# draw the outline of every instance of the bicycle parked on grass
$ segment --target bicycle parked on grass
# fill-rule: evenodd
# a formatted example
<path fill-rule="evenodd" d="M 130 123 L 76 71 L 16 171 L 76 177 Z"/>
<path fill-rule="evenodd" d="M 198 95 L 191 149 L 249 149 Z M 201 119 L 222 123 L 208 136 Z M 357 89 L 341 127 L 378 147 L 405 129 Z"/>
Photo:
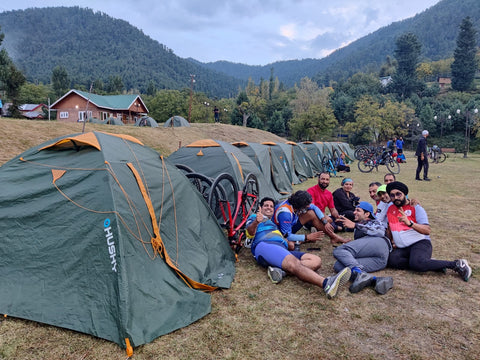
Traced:
<path fill-rule="evenodd" d="M 369 148 L 369 152 L 365 151 L 360 155 L 360 159 L 358 161 L 358 167 L 361 172 L 366 173 L 371 172 L 375 168 L 378 172 L 378 165 L 385 165 L 390 173 L 395 174 L 400 173 L 400 166 L 396 159 L 391 155 L 390 150 L 382 147 L 374 148 Z"/>
<path fill-rule="evenodd" d="M 323 171 L 327 172 L 335 177 L 337 176 L 337 171 L 336 166 L 339 156 L 337 150 L 333 150 L 333 152 L 332 156 L 325 155 L 322 159 L 322 163 Z"/>
<path fill-rule="evenodd" d="M 427 153 L 429 158 L 434 163 L 443 163 L 446 159 L 446 154 L 442 152 L 441 148 L 436 145 L 433 145 L 433 146 L 429 148 Z"/>
<path fill-rule="evenodd" d="M 256 212 L 258 204 L 259 188 L 257 177 L 251 173 L 246 176 L 242 190 L 239 191 L 237 183 L 231 175 L 227 173 L 223 173 L 219 175 L 214 179 L 199 173 L 195 173 L 190 167 L 182 164 L 176 164 L 176 167 L 185 174 L 195 188 L 200 192 L 215 215 L 221 227 L 225 229 L 230 245 L 237 255 L 245 243 L 245 225 L 246 221 L 250 215 Z"/>
<path fill-rule="evenodd" d="M 208 204 L 217 218 L 221 227 L 226 229 L 227 235 L 230 245 L 237 255 L 245 243 L 245 224 L 249 216 L 256 212 L 258 204 L 259 188 L 258 180 L 255 175 L 251 173 L 246 176 L 242 190 L 239 190 L 237 183 L 231 175 L 227 173 L 221 173 L 213 182 L 209 194 Z"/>

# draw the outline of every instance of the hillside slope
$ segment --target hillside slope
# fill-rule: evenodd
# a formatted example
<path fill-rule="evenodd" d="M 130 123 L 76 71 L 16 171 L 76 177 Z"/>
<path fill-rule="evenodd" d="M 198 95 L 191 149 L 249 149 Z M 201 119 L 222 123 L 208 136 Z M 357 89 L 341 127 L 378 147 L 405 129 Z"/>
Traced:
<path fill-rule="evenodd" d="M 130 126 L 117 126 L 86 123 L 85 131 L 98 131 L 127 134 L 135 137 L 148 146 L 156 150 L 162 155 L 167 156 L 177 149 L 194 141 L 202 139 L 214 139 L 229 142 L 238 141 L 261 142 L 266 141 L 285 142 L 285 139 L 266 131 L 238 126 L 222 124 L 194 123 L 190 127 L 172 128 L 165 128 L 161 125 L 157 128 L 150 128 Z M 0 118 L 0 161 L 0 165 L 30 148 L 51 139 L 64 135 L 82 132 L 83 123 L 61 123 L 54 121 L 35 121 Z"/>
<path fill-rule="evenodd" d="M 422 55 L 425 59 L 436 60 L 451 57 L 455 48 L 459 25 L 465 16 L 470 16 L 476 28 L 480 30 L 480 0 L 444 0 L 411 18 L 393 23 L 357 40 L 322 59 L 309 59 L 281 61 L 263 66 L 252 66 L 222 61 L 202 63 L 193 59 L 183 59 L 174 54 L 174 49 L 169 49 L 125 21 L 112 18 L 106 14 L 76 7 L 52 7 L 0 12 L 0 27 L 5 36 L 3 44 L 17 65 L 26 75 L 29 81 L 49 83 L 53 68 L 58 65 L 65 66 L 74 86 L 79 84 L 89 88 L 91 81 L 100 79 L 106 84 L 111 76 L 121 76 L 126 88 L 146 92 L 151 82 L 159 89 L 181 89 L 190 87 L 190 74 L 196 74 L 195 90 L 217 97 L 234 97 L 250 77 L 256 82 L 270 77 L 272 67 L 277 78 L 287 86 L 292 86 L 305 76 L 315 78 L 326 85 L 331 80 L 339 80 L 359 71 L 368 72 L 378 70 L 388 55 L 392 56 L 396 39 L 401 33 L 412 32 L 417 35 L 423 46 Z"/>
<path fill-rule="evenodd" d="M 246 80 L 250 77 L 257 82 L 262 78 L 268 79 L 270 75 L 270 69 L 274 68 L 275 75 L 287 86 L 291 86 L 305 76 L 316 79 L 326 85 L 332 80 L 338 81 L 360 71 L 365 72 L 378 72 L 388 55 L 393 56 L 396 40 L 402 33 L 411 32 L 417 36 L 422 46 L 422 59 L 434 61 L 447 58 L 453 56 L 460 24 L 463 18 L 470 16 L 472 21 L 478 32 L 478 39 L 480 43 L 480 0 L 443 0 L 413 17 L 401 21 L 395 22 L 361 38 L 321 59 L 309 59 L 285 61 L 281 61 L 263 66 L 250 66 L 222 61 L 200 64 L 210 69 L 225 73 L 238 78 Z"/>
<path fill-rule="evenodd" d="M 113 18 L 103 13 L 77 7 L 47 7 L 0 12 L 0 31 L 5 34 L 3 45 L 15 63 L 24 73 L 30 82 L 49 83 L 55 66 L 63 66 L 67 70 L 72 86 L 81 85 L 88 89 L 92 81 L 100 80 L 106 85 L 111 77 L 120 76 L 126 90 L 135 90 L 145 93 L 151 83 L 158 89 L 181 89 L 190 87 L 190 74 L 196 74 L 195 90 L 203 92 L 211 96 L 226 97 L 235 92 L 244 82 L 227 75 L 202 67 L 174 54 L 173 50 L 146 35 L 142 31 L 125 21 Z"/>

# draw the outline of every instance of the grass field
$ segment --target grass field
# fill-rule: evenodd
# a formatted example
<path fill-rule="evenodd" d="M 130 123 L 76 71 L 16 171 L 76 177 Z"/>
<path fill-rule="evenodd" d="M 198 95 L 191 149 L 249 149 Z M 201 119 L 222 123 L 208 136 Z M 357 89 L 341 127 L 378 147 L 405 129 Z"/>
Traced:
<path fill-rule="evenodd" d="M 472 154 L 465 160 L 461 154 L 451 154 L 444 164 L 430 164 L 431 183 L 414 181 L 416 162 L 412 154 L 407 152 L 407 163 L 402 165 L 397 179 L 406 183 L 410 189 L 409 197 L 418 199 L 429 215 L 435 258 L 453 260 L 459 258 L 467 258 L 474 271 L 470 282 L 463 282 L 456 273 L 415 273 L 407 271 L 383 270 L 377 275 L 394 277 L 394 288 L 384 296 L 377 295 L 371 288 L 351 295 L 346 288 L 334 300 L 328 300 L 319 289 L 290 276 L 276 286 L 269 281 L 265 270 L 256 264 L 248 249 L 242 250 L 237 265 L 237 274 L 231 288 L 212 293 L 212 313 L 193 324 L 134 349 L 133 359 L 417 359 L 478 359 L 480 350 L 480 245 L 478 233 L 480 197 L 480 156 Z M 126 359 L 125 351 L 113 343 L 71 331 L 29 321 L 7 317 L 0 320 L 0 359 Z M 41 141 L 36 140 L 11 148 L 15 143 L 8 132 L 11 127 L 9 122 L 0 121 L 0 163 Z M 382 181 L 386 168 L 369 174 L 359 173 L 355 162 L 349 175 L 354 181 L 353 193 L 368 201 L 368 184 L 373 181 Z M 332 246 L 325 240 L 308 246 L 321 248 L 315 251 L 323 260 L 321 275 L 331 275 L 333 266 Z M 294 189 L 305 189 L 315 184 L 317 179 L 311 179 Z M 331 179 L 330 191 L 340 186 L 341 177 Z M 143 139 L 146 144 L 158 149 L 166 146 Z M 243 135 L 237 131 L 232 137 L 232 141 Z M 18 143 L 28 141 L 19 135 Z"/>

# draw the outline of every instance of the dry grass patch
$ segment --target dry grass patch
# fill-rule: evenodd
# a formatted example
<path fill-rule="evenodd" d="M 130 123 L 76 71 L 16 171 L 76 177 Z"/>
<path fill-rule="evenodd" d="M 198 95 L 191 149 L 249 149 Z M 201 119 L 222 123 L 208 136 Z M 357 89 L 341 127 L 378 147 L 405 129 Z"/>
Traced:
<path fill-rule="evenodd" d="M 434 257 L 441 259 L 467 258 L 474 269 L 474 275 L 468 283 L 464 282 L 454 272 L 421 274 L 408 271 L 382 270 L 377 275 L 394 277 L 394 288 L 384 296 L 379 296 L 371 288 L 354 295 L 344 290 L 333 300 L 328 300 L 320 290 L 290 276 L 276 286 L 269 281 L 265 270 L 257 266 L 249 250 L 245 249 L 240 253 L 236 278 L 230 289 L 212 293 L 212 313 L 195 323 L 135 349 L 133 359 L 412 359 L 477 359 L 480 352 L 480 247 L 478 237 L 480 190 L 480 157 L 475 154 L 464 160 L 461 154 L 451 154 L 444 164 L 430 164 L 431 183 L 414 181 L 416 162 L 412 154 L 407 152 L 407 163 L 402 165 L 398 179 L 410 187 L 410 197 L 418 199 L 427 211 L 432 228 Z M 0 325 L 0 359 L 125 359 L 125 352 L 113 343 L 71 331 L 20 319 L 2 318 Z M 259 142 L 273 139 L 274 135 L 252 129 L 212 124 L 195 124 L 191 129 L 152 129 L 100 126 L 102 131 L 127 132 L 166 154 L 176 149 L 180 141 L 184 144 L 203 138 L 216 138 L 229 141 L 244 140 Z M 56 136 L 81 131 L 78 124 L 68 125 L 0 119 L 0 164 L 32 146 Z M 353 192 L 368 202 L 368 183 L 382 180 L 386 169 L 368 174 L 359 173 L 355 162 L 349 175 L 354 181 Z M 321 275 L 331 275 L 333 266 L 332 248 L 327 240 L 307 247 L 321 247 L 316 252 L 323 260 Z M 340 185 L 341 177 L 332 178 L 330 188 L 333 192 Z M 317 179 L 311 179 L 295 189 L 304 189 L 315 184 Z"/>

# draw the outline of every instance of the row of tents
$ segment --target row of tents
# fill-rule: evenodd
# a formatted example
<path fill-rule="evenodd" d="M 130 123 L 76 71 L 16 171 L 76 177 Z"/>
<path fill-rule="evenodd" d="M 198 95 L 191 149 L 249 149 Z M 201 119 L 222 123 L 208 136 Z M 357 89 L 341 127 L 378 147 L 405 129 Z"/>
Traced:
<path fill-rule="evenodd" d="M 347 143 L 335 142 L 312 142 L 308 141 L 299 143 L 291 142 L 265 142 L 261 143 L 247 142 L 237 142 L 229 143 L 217 140 L 206 139 L 194 142 L 179 149 L 171 154 L 168 159 L 174 164 L 186 166 L 196 172 L 213 179 L 222 173 L 229 173 L 235 178 L 239 189 L 243 187 L 245 177 L 250 173 L 255 174 L 259 182 L 260 197 L 268 196 L 277 200 L 287 197 L 292 193 L 293 186 L 315 176 L 325 170 L 325 159 L 336 159 L 341 153 L 345 153 L 347 161 L 354 158 L 354 151 Z"/>
<path fill-rule="evenodd" d="M 183 164 L 198 172 L 213 178 L 224 172 L 232 174 L 241 185 L 247 173 L 255 173 L 259 181 L 260 196 L 269 196 L 278 199 L 292 193 L 292 186 L 321 171 L 319 159 L 332 149 L 349 152 L 348 144 L 337 143 L 262 143 L 236 142 L 232 144 L 215 140 L 202 140 L 181 148 L 166 158 L 132 136 L 97 132 L 89 132 L 58 137 L 28 150 L 0 166 L 0 235 L 0 271 L 2 282 L 0 301 L 0 314 L 32 320 L 81 332 L 112 341 L 129 350 L 196 321 L 211 311 L 210 292 L 218 288 L 229 288 L 235 276 L 235 256 L 217 219 L 205 200 L 176 165 Z"/>
<path fill-rule="evenodd" d="M 190 127 L 189 122 L 184 118 L 180 116 L 173 116 L 164 123 L 164 127 Z M 155 128 L 159 126 L 156 120 L 148 116 L 142 116 L 136 120 L 134 126 L 146 127 L 150 127 Z M 124 125 L 123 121 L 119 118 L 113 117 L 109 117 L 103 120 L 95 118 L 89 118 L 88 121 L 92 123 L 114 125 Z"/>

